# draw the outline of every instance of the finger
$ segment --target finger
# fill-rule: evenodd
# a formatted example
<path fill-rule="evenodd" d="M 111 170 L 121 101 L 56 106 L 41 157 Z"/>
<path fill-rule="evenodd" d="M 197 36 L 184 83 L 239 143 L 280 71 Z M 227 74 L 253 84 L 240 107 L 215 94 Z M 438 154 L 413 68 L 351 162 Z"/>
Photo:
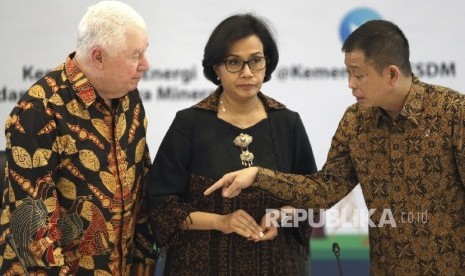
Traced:
<path fill-rule="evenodd" d="M 266 215 L 264 216 L 263 217 L 261 221 L 260 226 L 261 229 L 265 229 L 265 230 L 271 226 L 267 225 L 267 219 Z"/>
<path fill-rule="evenodd" d="M 250 233 L 245 231 L 239 227 L 234 227 L 234 232 L 248 239 L 252 239 L 255 240 L 251 235 Z"/>
<path fill-rule="evenodd" d="M 272 226 L 267 225 L 266 216 L 266 215 L 262 218 L 260 226 L 261 229 L 264 229 L 262 233 L 261 231 L 262 237 L 261 235 L 260 239 L 256 239 L 253 241 L 257 242 L 260 241 L 273 239 L 275 237 L 269 236 L 273 234 L 270 233 L 270 228 L 276 228 L 277 230 L 276 226 L 270 225 Z"/>
<path fill-rule="evenodd" d="M 262 240 L 261 237 L 257 238 L 250 237 L 246 239 L 249 241 L 252 242 L 258 242 Z"/>
<path fill-rule="evenodd" d="M 240 211 L 241 219 L 238 221 L 244 226 L 243 230 L 249 233 L 250 233 L 253 238 L 258 239 L 263 235 L 261 227 L 258 225 L 254 218 L 253 218 L 246 212 L 242 210 L 238 210 Z"/>
<path fill-rule="evenodd" d="M 241 190 L 237 190 L 230 196 L 234 197 L 238 196 L 240 194 Z"/>
<path fill-rule="evenodd" d="M 241 210 L 242 212 L 240 213 L 243 218 L 247 221 L 248 225 L 250 225 L 254 229 L 258 230 L 258 232 L 262 231 L 261 227 L 258 224 L 252 216 L 251 216 L 246 212 L 242 210 Z"/>
<path fill-rule="evenodd" d="M 226 185 L 228 182 L 225 177 L 227 176 L 224 176 L 212 185 L 206 190 L 204 191 L 204 195 L 207 196 L 209 195 L 218 189 Z"/>
<path fill-rule="evenodd" d="M 222 191 L 222 196 L 226 198 L 233 198 L 237 196 L 241 193 L 241 189 L 235 189 L 231 191 L 231 189 L 229 187 L 223 186 Z"/>
<path fill-rule="evenodd" d="M 264 235 L 261 239 L 261 241 L 267 241 L 272 240 L 277 236 L 278 232 L 278 228 L 276 227 L 270 227 L 265 230 Z"/>
<path fill-rule="evenodd" d="M 238 233 L 240 232 L 242 236 L 246 237 L 249 241 L 258 241 L 264 236 L 263 232 L 259 231 L 258 234 L 252 230 L 244 224 L 239 224 L 241 225 L 237 225 L 236 227 L 238 231 L 234 231 Z"/>
<path fill-rule="evenodd" d="M 224 186 L 223 191 L 222 193 L 223 197 L 230 198 L 232 198 L 240 194 L 241 190 L 240 185 L 235 181 L 234 181 L 228 186 L 229 185 Z"/>
<path fill-rule="evenodd" d="M 255 239 L 257 238 L 253 236 L 253 232 L 251 232 L 247 225 L 247 223 L 242 221 L 240 218 L 239 218 L 232 220 L 232 227 L 234 232 L 244 237 L 249 238 Z"/>
<path fill-rule="evenodd" d="M 249 221 L 246 217 L 247 214 L 242 210 L 237 210 L 233 216 L 231 223 L 232 225 L 233 230 L 237 233 L 242 235 L 246 237 L 250 237 L 255 239 L 259 238 L 259 236 L 258 232 L 254 231 L 253 223 L 249 222 Z"/>
<path fill-rule="evenodd" d="M 228 187 L 227 188 L 223 190 L 223 196 L 226 197 L 232 197 L 235 195 L 239 194 L 241 190 L 247 188 L 252 185 L 256 177 L 258 172 L 258 168 L 256 167 L 250 167 L 237 171 L 233 172 L 229 174 L 230 180 L 230 185 L 225 185 Z"/>

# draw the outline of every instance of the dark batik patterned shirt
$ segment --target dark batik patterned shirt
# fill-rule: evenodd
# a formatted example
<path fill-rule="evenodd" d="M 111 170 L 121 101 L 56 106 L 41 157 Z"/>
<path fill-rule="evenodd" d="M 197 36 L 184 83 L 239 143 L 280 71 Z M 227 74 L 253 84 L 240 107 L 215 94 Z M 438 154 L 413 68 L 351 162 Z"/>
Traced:
<path fill-rule="evenodd" d="M 374 213 L 370 217 L 376 227 L 369 227 L 371 266 L 372 275 L 463 275 L 465 271 L 465 106 L 464 95 L 450 89 L 420 82 L 415 76 L 404 107 L 399 116 L 393 121 L 378 108 L 364 109 L 358 104 L 349 107 L 345 113 L 333 138 L 327 161 L 322 170 L 317 174 L 310 176 L 287 175 L 260 168 L 257 182 L 260 187 L 284 199 L 293 200 L 295 204 L 312 208 L 327 208 L 341 199 L 358 183 L 361 185 L 368 209 L 375 209 Z"/>
<path fill-rule="evenodd" d="M 147 122 L 143 106 L 137 90 L 130 92 L 124 97 L 114 100 L 112 110 L 108 107 L 76 65 L 71 54 L 66 63 L 56 68 L 32 86 L 20 100 L 8 118 L 6 125 L 7 178 L 2 187 L 3 203 L 0 222 L 0 274 L 23 274 L 17 257 L 7 241 L 7 235 L 12 234 L 19 254 L 24 260 L 30 272 L 34 271 L 42 275 L 129 275 L 132 261 L 145 264 L 131 267 L 140 270 L 152 268 L 154 263 L 150 258 L 151 247 L 144 235 L 142 224 L 146 219 L 141 200 L 145 191 L 145 181 L 151 161 L 145 139 Z"/>

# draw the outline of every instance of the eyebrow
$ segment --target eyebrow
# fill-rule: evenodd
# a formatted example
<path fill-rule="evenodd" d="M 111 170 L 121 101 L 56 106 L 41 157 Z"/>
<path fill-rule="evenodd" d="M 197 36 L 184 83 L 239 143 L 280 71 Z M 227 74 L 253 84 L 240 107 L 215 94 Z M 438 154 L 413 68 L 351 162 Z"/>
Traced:
<path fill-rule="evenodd" d="M 143 48 L 139 48 L 134 50 L 134 54 L 142 53 L 142 52 L 146 51 L 147 47 L 148 49 L 149 43 L 147 43 L 147 45 L 145 49 Z"/>
<path fill-rule="evenodd" d="M 256 52 L 251 54 L 250 53 L 249 57 L 259 55 L 264 55 L 264 53 L 260 52 Z M 239 55 L 231 54 L 230 54 L 225 57 L 227 58 L 232 57 L 241 58 Z"/>
<path fill-rule="evenodd" d="M 360 67 L 356 65 L 346 65 L 346 69 L 349 70 L 361 70 L 361 67 Z"/>
<path fill-rule="evenodd" d="M 141 53 L 145 50 L 140 48 L 139 49 L 135 49 L 133 53 L 136 54 L 137 54 Z"/>

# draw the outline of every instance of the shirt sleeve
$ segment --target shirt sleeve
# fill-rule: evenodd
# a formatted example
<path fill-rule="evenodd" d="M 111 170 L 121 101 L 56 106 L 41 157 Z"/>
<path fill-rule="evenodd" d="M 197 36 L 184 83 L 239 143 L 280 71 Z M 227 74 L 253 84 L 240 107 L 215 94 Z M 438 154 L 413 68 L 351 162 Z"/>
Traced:
<path fill-rule="evenodd" d="M 176 242 L 178 236 L 183 232 L 182 227 L 183 222 L 188 218 L 190 213 L 197 211 L 192 204 L 185 200 L 188 192 L 188 186 L 190 182 L 190 174 L 189 170 L 191 146 L 190 127 L 185 121 L 177 115 L 166 134 L 161 144 L 154 161 L 148 177 L 147 194 L 150 210 L 150 222 L 154 235 L 157 247 L 162 248 L 166 247 Z"/>
<path fill-rule="evenodd" d="M 153 275 L 158 257 L 158 252 L 155 251 L 153 240 L 154 240 L 153 234 L 148 223 L 149 219 L 146 195 L 147 178 L 151 163 L 148 146 L 146 144 L 143 165 L 143 176 L 141 179 L 141 183 L 143 183 L 141 190 L 140 198 L 137 202 L 137 209 L 135 231 L 134 238 L 135 248 L 133 262 L 131 268 L 131 275 Z"/>
<path fill-rule="evenodd" d="M 60 166 L 59 155 L 65 150 L 73 151 L 72 147 L 63 148 L 62 137 L 57 137 L 55 131 L 56 123 L 53 116 L 49 116 L 38 103 L 20 106 L 16 106 L 6 123 L 5 130 L 7 145 L 6 149 L 7 159 L 7 170 L 8 190 L 4 209 L 9 215 L 9 230 L 15 241 L 19 255 L 23 258 L 27 266 L 51 267 L 64 265 L 64 259 L 60 245 L 61 233 L 58 227 L 60 204 L 57 194 L 56 180 L 60 177 L 56 175 L 56 169 Z"/>
<path fill-rule="evenodd" d="M 263 168 L 259 168 L 259 172 L 257 176 L 256 182 L 260 188 L 283 200 L 289 201 L 295 206 L 309 208 L 326 209 L 332 206 L 348 194 L 358 183 L 354 168 L 351 162 L 348 143 L 350 136 L 345 126 L 350 125 L 346 122 L 351 119 L 347 111 L 344 115 L 332 140 L 326 163 L 320 171 L 312 175 L 289 174 L 278 172 Z"/>
<path fill-rule="evenodd" d="M 317 168 L 311 145 L 306 131 L 300 116 L 296 113 L 296 122 L 294 130 L 294 149 L 293 158 L 294 156 L 292 172 L 302 174 L 309 174 L 317 172 Z M 310 249 L 309 244 L 313 228 L 308 221 L 301 221 L 298 223 L 298 227 L 289 229 L 297 241 L 301 246 L 304 253 L 309 255 Z M 314 219 L 319 222 L 319 217 Z"/>

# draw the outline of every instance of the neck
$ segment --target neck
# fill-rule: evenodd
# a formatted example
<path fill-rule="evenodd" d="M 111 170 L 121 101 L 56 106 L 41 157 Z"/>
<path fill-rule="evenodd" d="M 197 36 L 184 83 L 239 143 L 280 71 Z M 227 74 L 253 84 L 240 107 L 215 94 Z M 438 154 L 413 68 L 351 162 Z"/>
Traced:
<path fill-rule="evenodd" d="M 220 102 L 218 110 L 219 117 L 224 119 L 237 126 L 244 128 L 248 127 L 254 124 L 257 118 L 257 114 L 260 110 L 260 102 L 257 96 L 249 100 L 242 102 L 238 102 L 234 101 L 228 97 L 223 93 L 220 97 Z"/>
<path fill-rule="evenodd" d="M 94 69 L 89 65 L 88 61 L 85 56 L 82 60 L 80 56 L 76 55 L 74 58 L 74 61 L 79 69 L 92 85 L 94 88 L 96 93 L 103 99 L 110 109 L 111 111 L 112 105 L 112 99 L 105 96 L 105 93 L 103 93 L 103 87 L 105 86 L 100 86 L 99 78 L 97 76 L 95 69 Z"/>
<path fill-rule="evenodd" d="M 395 88 L 393 100 L 390 105 L 386 108 L 384 109 L 388 116 L 393 120 L 399 115 L 402 110 L 404 106 L 410 90 L 412 82 L 412 78 L 411 76 L 407 78 L 400 78 L 399 80 L 398 87 Z"/>
<path fill-rule="evenodd" d="M 228 113 L 235 114 L 248 114 L 256 110 L 257 106 L 259 103 L 258 95 L 252 98 L 244 100 L 237 100 L 230 97 L 225 93 L 223 92 L 220 97 L 220 109 L 223 111 L 227 111 Z"/>

